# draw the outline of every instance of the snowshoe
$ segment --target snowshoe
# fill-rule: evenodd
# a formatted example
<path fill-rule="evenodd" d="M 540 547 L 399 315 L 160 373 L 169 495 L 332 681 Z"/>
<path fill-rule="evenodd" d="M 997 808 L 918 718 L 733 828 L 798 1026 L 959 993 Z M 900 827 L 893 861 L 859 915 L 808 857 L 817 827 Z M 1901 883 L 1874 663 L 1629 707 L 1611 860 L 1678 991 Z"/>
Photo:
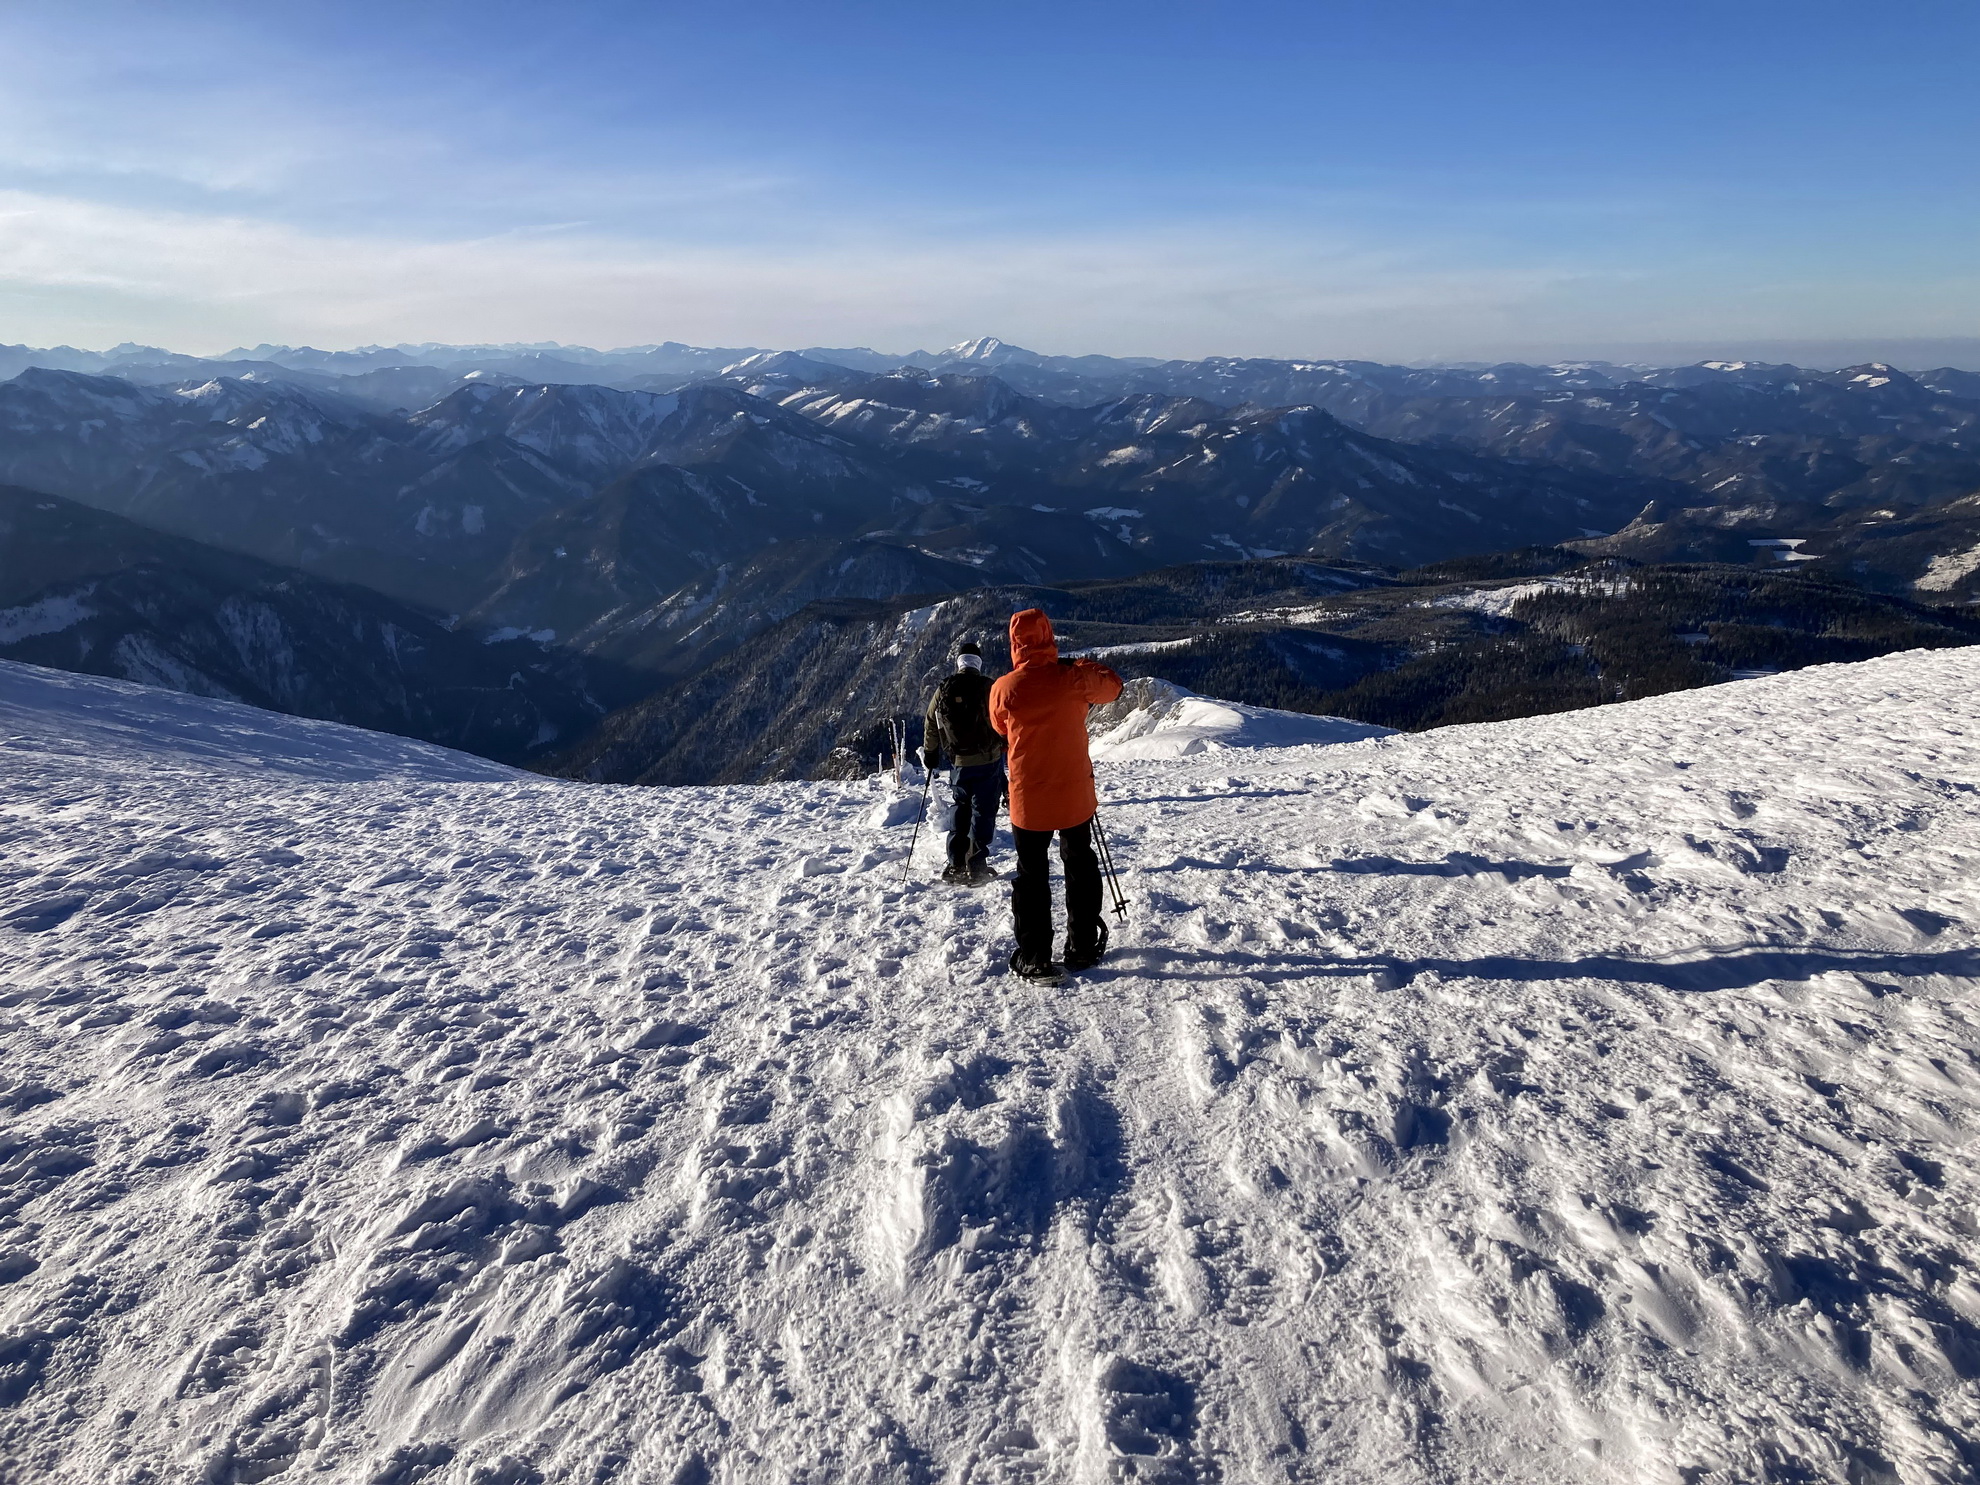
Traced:
<path fill-rule="evenodd" d="M 1069 941 L 1064 956 L 1064 966 L 1069 971 L 1081 971 L 1092 967 L 1100 962 L 1108 948 L 1109 934 L 1107 925 L 1104 920 L 1099 923 L 1099 936 L 1091 946 L 1075 946 Z"/>
<path fill-rule="evenodd" d="M 973 885 L 971 876 L 965 867 L 952 864 L 946 867 L 941 875 L 940 880 L 945 883 L 957 885 Z"/>
<path fill-rule="evenodd" d="M 1032 983 L 1045 984 L 1057 983 L 1064 977 L 1060 967 L 1049 960 L 1024 959 L 1018 951 L 1013 951 L 1008 962 L 1011 972 Z"/>
<path fill-rule="evenodd" d="M 968 884 L 973 887 L 982 886 L 997 881 L 1001 874 L 986 864 L 979 863 L 969 869 L 967 877 Z"/>

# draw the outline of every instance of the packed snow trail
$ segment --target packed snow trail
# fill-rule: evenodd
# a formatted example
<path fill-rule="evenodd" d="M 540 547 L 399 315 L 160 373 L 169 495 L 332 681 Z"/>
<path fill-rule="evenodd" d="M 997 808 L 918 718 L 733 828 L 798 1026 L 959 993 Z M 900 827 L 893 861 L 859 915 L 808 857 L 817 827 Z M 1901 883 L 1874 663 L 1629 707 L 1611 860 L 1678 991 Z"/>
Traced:
<path fill-rule="evenodd" d="M 0 668 L 0 1478 L 81 1485 L 312 1479 L 367 1485 L 729 1481 L 1971 1481 L 1980 1471 L 1980 1009 L 1976 1009 L 1980 650 L 1897 655 L 1583 713 L 1368 742 L 1103 767 L 1106 813 L 1134 910 L 1103 967 L 1047 990 L 1008 977 L 1002 894 L 934 887 L 940 849 L 923 840 L 915 884 L 896 885 L 912 815 L 860 784 L 647 791 L 546 782 L 392 739 L 393 767 L 311 752 L 323 727 L 105 682 Z M 195 746 L 89 717 L 200 707 L 212 724 Z M 238 760 L 206 743 L 234 728 L 251 733 Z"/>

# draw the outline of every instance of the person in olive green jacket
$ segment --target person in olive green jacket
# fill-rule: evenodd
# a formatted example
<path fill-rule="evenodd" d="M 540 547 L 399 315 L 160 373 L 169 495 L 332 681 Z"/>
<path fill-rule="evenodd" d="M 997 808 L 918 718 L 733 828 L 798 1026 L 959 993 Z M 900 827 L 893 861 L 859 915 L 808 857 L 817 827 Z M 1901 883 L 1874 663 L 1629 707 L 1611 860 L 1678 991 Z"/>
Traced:
<path fill-rule="evenodd" d="M 944 755 L 954 760 L 951 788 L 954 810 L 947 848 L 948 862 L 942 881 L 978 886 L 996 877 L 987 863 L 999 808 L 1005 792 L 1004 741 L 990 726 L 988 704 L 992 681 L 983 671 L 983 659 L 979 646 L 970 641 L 959 648 L 956 670 L 939 685 L 926 710 L 922 762 L 932 770 Z"/>

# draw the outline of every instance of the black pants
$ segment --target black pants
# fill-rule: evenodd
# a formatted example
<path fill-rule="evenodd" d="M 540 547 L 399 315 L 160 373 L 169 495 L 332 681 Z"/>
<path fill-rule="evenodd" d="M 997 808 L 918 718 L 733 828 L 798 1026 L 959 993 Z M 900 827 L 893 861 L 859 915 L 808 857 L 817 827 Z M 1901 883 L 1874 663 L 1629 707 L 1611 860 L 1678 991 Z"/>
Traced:
<path fill-rule="evenodd" d="M 1000 762 L 957 767 L 951 785 L 954 814 L 947 847 L 948 863 L 958 868 L 974 867 L 986 861 L 994 833 L 998 811 L 1005 789 L 1005 773 Z"/>
<path fill-rule="evenodd" d="M 1026 960 L 1040 961 L 1052 959 L 1053 927 L 1048 848 L 1054 832 L 1025 830 L 1012 826 L 1018 864 L 1012 892 L 1014 930 L 1019 955 Z M 1099 942 L 1102 925 L 1102 885 L 1098 860 L 1092 846 L 1091 821 L 1058 832 L 1065 882 L 1068 950 L 1093 949 Z"/>

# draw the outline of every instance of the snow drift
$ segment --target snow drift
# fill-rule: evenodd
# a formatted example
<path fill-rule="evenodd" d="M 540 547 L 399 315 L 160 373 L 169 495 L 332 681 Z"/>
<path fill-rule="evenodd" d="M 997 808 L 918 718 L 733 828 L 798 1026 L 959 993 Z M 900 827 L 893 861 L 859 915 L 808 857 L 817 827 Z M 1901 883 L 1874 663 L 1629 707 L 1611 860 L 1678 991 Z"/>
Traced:
<path fill-rule="evenodd" d="M 638 791 L 516 777 L 470 760 L 335 772 L 378 740 L 181 697 L 8 670 L 0 771 L 0 1475 L 39 1482 L 322 1480 L 364 1485 L 731 1481 L 1969 1481 L 1980 1467 L 1980 1230 L 1976 884 L 1980 651 L 1943 651 L 1821 669 L 1583 713 L 1410 737 L 1103 765 L 1100 780 L 1133 911 L 1104 967 L 1046 992 L 1004 976 L 1005 911 L 992 894 L 940 890 L 926 839 L 912 887 L 897 885 L 909 830 L 858 784 Z"/>
<path fill-rule="evenodd" d="M 1271 709 L 1199 696 L 1172 682 L 1146 677 L 1128 680 L 1118 701 L 1094 709 L 1089 719 L 1090 751 L 1096 762 L 1173 759 L 1222 750 L 1272 748 L 1357 741 L 1393 735 L 1393 729 L 1332 717 Z"/>

